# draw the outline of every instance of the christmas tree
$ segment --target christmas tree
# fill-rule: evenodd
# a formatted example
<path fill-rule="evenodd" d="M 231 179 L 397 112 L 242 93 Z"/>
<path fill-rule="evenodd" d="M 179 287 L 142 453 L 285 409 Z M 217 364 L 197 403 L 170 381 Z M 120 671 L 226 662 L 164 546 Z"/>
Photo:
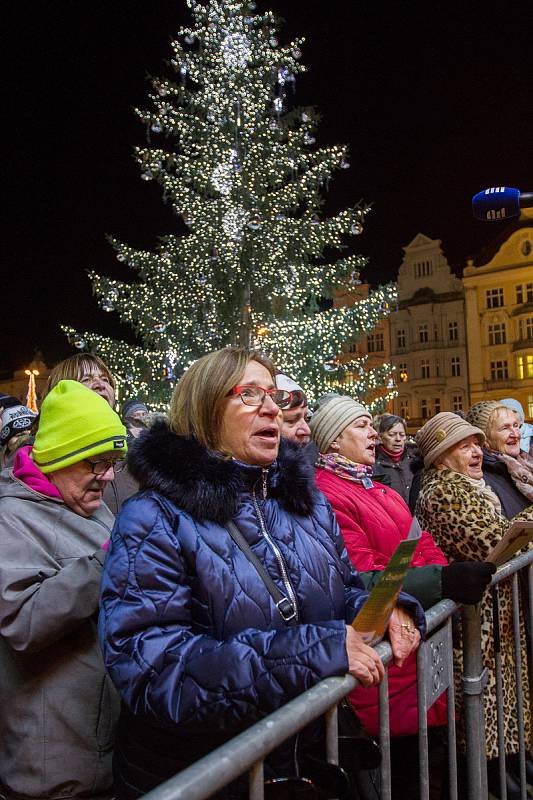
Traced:
<path fill-rule="evenodd" d="M 299 380 L 312 398 L 335 389 L 362 397 L 371 389 L 390 387 L 391 366 L 371 371 L 364 370 L 364 360 L 347 361 L 338 357 L 344 343 L 355 341 L 387 313 L 395 298 L 393 286 L 379 289 L 352 307 L 328 308 L 324 298 L 332 298 L 339 285 L 358 286 L 364 258 L 346 253 L 350 238 L 361 233 L 368 208 L 360 202 L 329 218 L 322 214 L 323 192 L 335 170 L 349 168 L 345 146 L 315 147 L 317 116 L 312 108 L 297 108 L 292 101 L 296 76 L 306 70 L 301 61 L 303 39 L 282 47 L 278 41 L 278 22 L 272 13 L 257 14 L 255 2 L 210 0 L 207 4 L 186 0 L 193 16 L 193 26 L 181 29 L 172 43 L 171 78 L 152 78 L 151 109 L 136 111 L 149 130 L 149 146 L 135 150 L 143 180 L 159 182 L 165 199 L 189 229 L 183 234 L 162 236 L 155 251 L 141 251 L 113 238 L 117 258 L 137 271 L 138 281 L 128 284 L 91 272 L 92 287 L 102 308 L 132 326 L 141 344 L 136 346 L 88 332 L 64 328 L 74 346 L 97 352 L 109 365 L 124 393 L 141 397 L 156 407 L 167 403 L 172 385 L 192 361 L 208 351 L 236 343 L 255 346 L 271 355 L 281 368 Z"/>

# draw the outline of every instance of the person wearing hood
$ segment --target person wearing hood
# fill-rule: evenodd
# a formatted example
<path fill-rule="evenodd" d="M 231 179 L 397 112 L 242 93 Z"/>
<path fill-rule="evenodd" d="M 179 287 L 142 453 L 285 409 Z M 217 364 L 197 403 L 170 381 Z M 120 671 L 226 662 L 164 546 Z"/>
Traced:
<path fill-rule="evenodd" d="M 43 401 L 35 444 L 18 449 L 13 468 L 0 473 L 0 513 L 2 521 L 0 556 L 0 793 L 6 800 L 68 798 L 110 799 L 113 795 L 111 761 L 114 727 L 118 717 L 119 701 L 105 670 L 97 640 L 96 623 L 101 572 L 114 518 L 102 501 L 104 487 L 123 464 L 127 449 L 125 429 L 118 416 L 103 399 L 77 382 L 66 380 L 56 385 Z"/>
<path fill-rule="evenodd" d="M 512 398 L 506 398 L 499 401 L 501 404 L 511 409 L 517 413 L 520 424 L 520 446 L 521 452 L 533 457 L 533 425 L 525 422 L 525 416 L 523 408 L 520 402 Z"/>
<path fill-rule="evenodd" d="M 299 448 L 280 439 L 281 409 L 290 405 L 291 392 L 276 387 L 274 366 L 265 356 L 245 348 L 228 347 L 202 357 L 189 367 L 173 391 L 168 422 L 158 423 L 136 440 L 131 449 L 130 467 L 142 490 L 123 506 L 114 529 L 102 583 L 100 637 L 105 663 L 123 701 L 114 765 L 118 800 L 137 798 L 326 677 L 350 672 L 366 686 L 378 685 L 384 675 L 381 661 L 350 625 L 368 595 L 348 558 L 330 507 L 314 486 L 312 473 Z M 390 624 L 394 658 L 405 659 L 416 648 L 424 622 L 421 607 L 404 594 Z M 299 734 L 296 745 L 287 742 L 267 759 L 266 770 L 277 775 L 305 775 L 307 747 L 313 734 L 309 731 Z M 275 585 L 267 584 L 250 556 L 255 554 Z M 222 796 L 248 796 L 233 785 Z"/>
<path fill-rule="evenodd" d="M 9 395 L 0 394 L 0 468 L 12 466 L 17 450 L 22 446 L 29 443 L 32 427 L 38 415 L 20 402 L 17 398 Z"/>
<path fill-rule="evenodd" d="M 122 413 L 123 420 L 128 432 L 130 443 L 141 434 L 146 427 L 145 422 L 146 417 L 149 413 L 149 410 L 145 403 L 135 398 L 132 398 L 124 403 Z"/>
<path fill-rule="evenodd" d="M 520 438 L 520 421 L 516 412 L 498 401 L 483 401 L 472 406 L 467 413 L 467 421 L 481 430 L 486 438 L 483 448 L 483 478 L 499 499 L 502 515 L 510 519 L 533 503 L 533 459 L 521 451 Z"/>

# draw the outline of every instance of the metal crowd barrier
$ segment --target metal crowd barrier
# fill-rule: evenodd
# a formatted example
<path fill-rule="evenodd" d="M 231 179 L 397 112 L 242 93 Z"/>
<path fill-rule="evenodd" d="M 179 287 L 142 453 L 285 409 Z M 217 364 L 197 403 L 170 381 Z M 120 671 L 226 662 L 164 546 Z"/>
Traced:
<path fill-rule="evenodd" d="M 429 770 L 427 711 L 442 693 L 447 692 L 448 712 L 448 750 L 449 800 L 484 800 L 488 798 L 483 705 L 483 690 L 486 680 L 481 647 L 480 606 L 463 606 L 461 612 L 463 659 L 463 686 L 466 753 L 467 787 L 458 783 L 455 722 L 454 667 L 452 633 L 452 616 L 460 607 L 448 600 L 443 600 L 426 612 L 428 637 L 419 647 L 417 658 L 417 673 L 419 716 L 419 778 L 420 800 L 429 800 L 430 775 Z M 351 675 L 324 680 L 144 796 L 144 800 L 205 800 L 244 773 L 249 772 L 249 800 L 264 800 L 263 763 L 268 754 L 311 722 L 324 714 L 326 723 L 326 752 L 329 763 L 338 764 L 337 719 L 337 703 L 358 684 Z M 498 584 L 510 577 L 512 581 L 513 631 L 516 666 L 517 717 L 520 734 L 519 765 L 522 799 L 527 799 L 525 764 L 526 746 L 524 735 L 524 703 L 521 669 L 520 616 L 521 604 L 517 573 L 527 568 L 528 594 L 526 621 L 529 663 L 533 665 L 533 640 L 530 623 L 533 618 L 533 550 L 515 558 L 499 569 L 492 582 L 496 642 L 498 635 Z M 391 777 L 387 674 L 379 688 L 381 765 L 381 800 L 391 800 Z M 503 706 L 502 667 L 496 645 L 496 684 L 500 762 L 500 798 L 505 799 L 505 747 L 502 712 Z M 382 642 L 375 648 L 386 667 L 392 661 L 392 652 L 388 642 Z M 530 669 L 529 680 L 531 688 L 532 678 Z"/>

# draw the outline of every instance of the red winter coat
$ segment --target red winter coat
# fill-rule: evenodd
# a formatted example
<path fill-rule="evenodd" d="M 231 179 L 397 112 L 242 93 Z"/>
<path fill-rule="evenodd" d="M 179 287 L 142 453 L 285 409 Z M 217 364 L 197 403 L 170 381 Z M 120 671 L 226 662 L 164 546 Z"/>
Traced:
<path fill-rule="evenodd" d="M 371 489 L 325 470 L 316 469 L 317 485 L 329 501 L 336 515 L 350 557 L 355 567 L 361 572 L 384 569 L 398 543 L 407 537 L 411 522 L 412 516 L 405 502 L 397 492 L 376 482 Z M 389 681 L 390 736 L 414 735 L 418 730 L 416 675 L 416 654 L 412 654 L 401 669 L 391 665 L 388 672 Z M 378 709 L 378 689 L 358 687 L 350 694 L 350 698 L 363 724 L 372 735 L 377 735 L 379 730 Z M 421 566 L 433 564 L 446 565 L 447 560 L 429 533 L 424 531 L 413 557 L 412 566 Z M 428 726 L 445 725 L 447 721 L 445 694 L 429 710 Z"/>

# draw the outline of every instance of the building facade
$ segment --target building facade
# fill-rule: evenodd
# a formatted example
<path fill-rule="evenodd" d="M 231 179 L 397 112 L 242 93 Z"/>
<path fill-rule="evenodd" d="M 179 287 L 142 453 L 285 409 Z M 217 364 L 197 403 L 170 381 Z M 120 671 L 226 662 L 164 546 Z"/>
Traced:
<path fill-rule="evenodd" d="M 344 344 L 338 357 L 339 363 L 346 363 L 355 358 L 366 357 L 365 368 L 369 370 L 379 367 L 390 362 L 390 326 L 388 317 L 379 321 L 373 330 L 367 334 Z M 352 306 L 368 297 L 370 292 L 370 284 L 362 283 L 347 290 L 341 287 L 336 291 L 334 299 L 334 307 Z M 370 393 L 366 399 L 371 402 L 384 394 L 385 390 L 391 390 L 391 386 L 384 387 L 380 390 Z"/>
<path fill-rule="evenodd" d="M 512 397 L 520 401 L 527 417 L 533 417 L 533 210 L 528 210 L 510 233 L 506 230 L 476 266 L 471 260 L 464 270 L 463 281 L 465 292 L 470 388 L 471 402 Z"/>
<path fill-rule="evenodd" d="M 412 428 L 418 427 L 428 418 L 441 411 L 462 411 L 468 409 L 469 399 L 464 294 L 461 280 L 454 276 L 441 248 L 441 242 L 419 233 L 404 250 L 404 258 L 398 274 L 398 310 L 389 316 L 391 361 L 396 368 L 398 395 L 393 402 L 394 413 L 403 416 Z"/>

